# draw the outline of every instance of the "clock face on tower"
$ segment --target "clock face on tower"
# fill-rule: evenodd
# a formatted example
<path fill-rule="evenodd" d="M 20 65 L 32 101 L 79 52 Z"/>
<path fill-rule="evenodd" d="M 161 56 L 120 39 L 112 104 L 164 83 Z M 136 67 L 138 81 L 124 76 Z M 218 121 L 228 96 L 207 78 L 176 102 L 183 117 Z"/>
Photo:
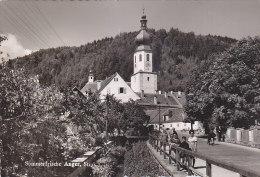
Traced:
<path fill-rule="evenodd" d="M 148 60 L 145 64 L 145 69 L 148 70 L 149 70 L 149 69 L 151 65 L 149 61 Z"/>

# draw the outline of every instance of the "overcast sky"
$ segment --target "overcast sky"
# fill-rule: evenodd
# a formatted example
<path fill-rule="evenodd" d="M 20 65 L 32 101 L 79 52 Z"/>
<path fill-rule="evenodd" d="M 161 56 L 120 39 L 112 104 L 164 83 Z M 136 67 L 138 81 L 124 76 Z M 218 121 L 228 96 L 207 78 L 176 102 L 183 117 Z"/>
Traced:
<path fill-rule="evenodd" d="M 142 10 L 144 5 L 148 21 L 148 27 L 156 29 L 164 29 L 168 30 L 172 27 L 180 30 L 186 32 L 192 31 L 196 34 L 201 34 L 205 35 L 209 34 L 226 36 L 238 39 L 243 37 L 260 35 L 260 0 L 196 0 L 148 1 L 104 1 L 100 2 L 78 1 L 42 1 L 0 1 L 0 33 L 10 33 L 16 37 L 20 45 L 27 49 L 33 50 L 37 50 L 41 48 L 56 47 L 60 45 L 77 46 L 99 39 L 109 36 L 113 37 L 121 32 L 127 32 L 139 30 L 140 26 L 140 18 L 142 14 Z"/>

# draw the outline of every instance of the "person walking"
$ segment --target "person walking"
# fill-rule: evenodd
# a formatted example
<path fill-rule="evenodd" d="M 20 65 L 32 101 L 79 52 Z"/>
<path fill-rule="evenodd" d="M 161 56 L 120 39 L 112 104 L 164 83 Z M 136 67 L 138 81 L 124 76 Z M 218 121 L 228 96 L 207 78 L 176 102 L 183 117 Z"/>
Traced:
<path fill-rule="evenodd" d="M 194 130 L 191 130 L 190 133 L 190 137 L 188 139 L 189 144 L 189 148 L 194 152 L 197 152 L 197 138 L 194 134 Z M 193 165 L 192 165 L 194 168 L 195 164 L 195 157 L 193 157 Z"/>
<path fill-rule="evenodd" d="M 207 144 L 210 145 L 213 145 L 214 144 L 214 140 L 216 136 L 216 135 L 212 129 L 211 129 L 209 133 L 208 134 L 208 140 Z M 212 141 L 212 144 L 211 143 Z"/>
<path fill-rule="evenodd" d="M 217 141 L 219 141 L 220 143 L 222 135 L 221 127 L 219 126 L 216 127 Z"/>

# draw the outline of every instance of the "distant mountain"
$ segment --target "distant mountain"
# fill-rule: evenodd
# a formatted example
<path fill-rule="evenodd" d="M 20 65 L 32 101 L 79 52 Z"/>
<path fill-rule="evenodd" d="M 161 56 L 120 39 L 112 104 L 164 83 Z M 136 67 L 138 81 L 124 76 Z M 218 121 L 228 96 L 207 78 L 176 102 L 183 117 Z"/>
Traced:
<path fill-rule="evenodd" d="M 8 65 L 12 66 L 16 65 L 21 66 L 25 66 L 29 73 L 38 74 L 40 78 L 40 82 L 47 85 L 54 84 L 60 87 L 76 86 L 80 88 L 87 82 L 89 70 L 92 69 L 95 79 L 104 79 L 117 71 L 125 80 L 129 81 L 133 71 L 133 55 L 136 47 L 134 40 L 138 32 L 131 32 L 127 33 L 121 33 L 113 38 L 106 38 L 78 47 L 63 47 L 46 49 L 35 52 L 28 56 L 21 57 L 11 61 Z M 153 50 L 154 71 L 158 71 L 158 81 L 159 89 L 164 90 L 184 91 L 188 82 L 189 82 L 191 73 L 195 70 L 199 70 L 212 54 L 222 52 L 231 46 L 237 40 L 226 37 L 207 35 L 208 36 L 196 35 L 193 32 L 187 33 L 182 32 L 177 29 L 170 29 L 169 32 L 163 29 L 157 31 L 149 29 L 152 38 L 152 42 L 151 46 Z"/>

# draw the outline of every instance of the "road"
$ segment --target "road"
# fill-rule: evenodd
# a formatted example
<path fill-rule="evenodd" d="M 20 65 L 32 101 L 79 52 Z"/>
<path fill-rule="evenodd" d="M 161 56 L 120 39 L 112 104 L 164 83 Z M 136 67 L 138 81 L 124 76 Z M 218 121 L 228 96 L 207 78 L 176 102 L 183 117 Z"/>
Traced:
<path fill-rule="evenodd" d="M 259 173 L 260 175 L 260 149 L 258 149 L 237 145 L 232 144 L 223 142 L 215 142 L 215 145 L 208 145 L 206 139 L 198 138 L 198 152 L 210 157 L 213 157 L 222 161 L 234 164 L 239 166 L 250 171 Z M 232 172 L 216 166 L 212 166 L 212 171 L 213 177 L 238 177 L 240 176 L 236 173 Z M 201 160 L 202 159 L 197 159 L 195 165 L 200 172 L 203 172 L 203 174 L 206 174 L 206 169 L 204 168 L 198 168 L 201 166 L 205 166 L 205 161 Z M 180 138 L 183 134 L 179 132 L 179 136 Z"/>

